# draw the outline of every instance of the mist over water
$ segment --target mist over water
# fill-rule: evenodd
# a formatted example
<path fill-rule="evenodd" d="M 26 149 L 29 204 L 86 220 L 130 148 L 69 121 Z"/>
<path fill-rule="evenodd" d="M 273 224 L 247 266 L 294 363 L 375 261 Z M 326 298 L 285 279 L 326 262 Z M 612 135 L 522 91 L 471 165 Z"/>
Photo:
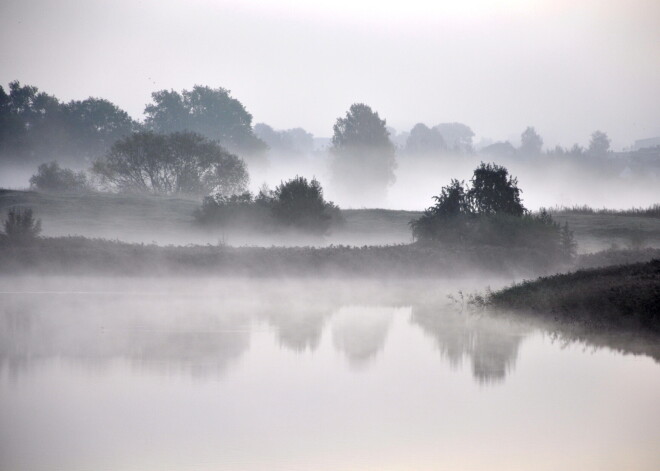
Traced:
<path fill-rule="evenodd" d="M 85 469 L 111 466 L 123 469 L 247 469 L 313 467 L 317 469 L 401 469 L 414 460 L 416 469 L 461 466 L 494 469 L 559 469 L 580 462 L 581 469 L 655 469 L 658 459 L 651 438 L 660 434 L 660 416 L 655 403 L 660 391 L 660 365 L 652 359 L 560 340 L 530 322 L 466 311 L 445 296 L 474 281 L 394 283 L 194 279 L 45 278 L 1 279 L 0 296 L 0 439 L 3 469 Z"/>

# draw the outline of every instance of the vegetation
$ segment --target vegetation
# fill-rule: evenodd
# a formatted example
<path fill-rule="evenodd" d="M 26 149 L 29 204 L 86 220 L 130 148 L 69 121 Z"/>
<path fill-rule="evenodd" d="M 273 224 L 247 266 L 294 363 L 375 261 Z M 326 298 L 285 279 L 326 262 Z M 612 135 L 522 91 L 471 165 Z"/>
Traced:
<path fill-rule="evenodd" d="M 91 190 L 86 175 L 83 171 L 77 172 L 67 168 L 61 168 L 57 162 L 53 162 L 41 164 L 38 168 L 37 173 L 30 178 L 30 187 L 36 190 L 51 193 L 76 193 Z"/>
<path fill-rule="evenodd" d="M 475 171 L 468 187 L 462 182 L 455 180 L 441 190 L 441 194 L 435 197 L 436 204 L 426 210 L 422 216 L 410 222 L 414 238 L 419 241 L 437 241 L 447 244 L 459 244 L 465 246 L 517 246 L 535 248 L 543 251 L 551 258 L 569 261 L 575 256 L 577 246 L 573 234 L 566 222 L 562 228 L 544 209 L 538 214 L 529 214 L 522 204 L 520 197 L 521 190 L 517 186 L 517 180 L 509 174 L 506 168 L 493 164 L 482 163 Z"/>
<path fill-rule="evenodd" d="M 28 208 L 25 209 L 13 208 L 8 211 L 7 219 L 4 222 L 4 234 L 0 234 L 0 240 L 8 243 L 12 245 L 19 243 L 26 243 L 35 241 L 41 232 L 41 221 L 34 218 L 32 209 Z"/>
<path fill-rule="evenodd" d="M 255 199 L 249 192 L 238 195 L 227 196 L 216 195 L 205 198 L 200 209 L 194 214 L 198 223 L 216 225 L 228 228 L 291 229 L 317 234 L 326 234 L 332 225 L 341 222 L 341 215 L 338 207 L 324 199 L 322 187 L 316 179 L 308 181 L 305 177 L 297 177 L 282 183 L 273 192 L 263 189 Z"/>
<path fill-rule="evenodd" d="M 91 97 L 81 101 L 60 102 L 56 97 L 40 91 L 34 86 L 23 86 L 17 81 L 13 81 L 6 92 L 0 85 L 0 160 L 16 163 L 21 162 L 41 162 L 63 158 L 79 165 L 88 160 L 100 157 L 109 149 L 113 142 L 137 130 L 139 126 L 128 114 L 107 100 Z"/>
<path fill-rule="evenodd" d="M 223 88 L 213 88 L 197 85 L 191 90 L 184 90 L 180 93 L 173 90 L 163 90 L 152 93 L 152 103 L 145 107 L 145 124 L 148 129 L 161 134 L 174 133 L 187 131 L 197 133 L 211 140 L 218 141 L 222 146 L 239 155 L 246 156 L 262 153 L 267 149 L 266 144 L 255 135 L 252 128 L 252 115 L 248 112 L 240 101 L 230 96 L 230 91 Z"/>
<path fill-rule="evenodd" d="M 626 216 L 660 218 L 660 204 L 654 204 L 646 208 L 633 208 L 621 210 L 603 208 L 599 209 L 595 209 L 587 205 L 559 206 L 552 208 L 549 211 L 554 214 L 586 214 L 590 215 L 595 214 L 607 215 Z"/>
<path fill-rule="evenodd" d="M 114 190 L 129 192 L 141 192 L 168 195 L 180 194 L 198 196 L 214 193 L 224 196 L 244 192 L 248 182 L 248 175 L 244 162 L 214 142 L 192 132 L 175 133 L 167 135 L 156 134 L 152 132 L 139 132 L 115 143 L 108 154 L 94 163 L 93 171 L 101 177 L 102 182 Z"/>
<path fill-rule="evenodd" d="M 332 164 L 332 171 L 335 184 L 342 191 L 364 202 L 380 202 L 384 199 L 387 186 L 394 182 L 395 154 L 395 148 L 389 138 L 389 133 L 386 127 L 386 121 L 380 118 L 378 114 L 365 104 L 358 103 L 352 105 L 344 118 L 338 118 L 333 128 L 332 146 L 330 150 L 334 157 Z"/>
<path fill-rule="evenodd" d="M 522 283 L 488 295 L 485 300 L 487 304 L 500 308 L 513 309 L 546 314 L 562 320 L 603 327 L 613 328 L 646 329 L 660 334 L 660 258 L 648 262 L 577 271 L 573 273 L 556 275 Z"/>

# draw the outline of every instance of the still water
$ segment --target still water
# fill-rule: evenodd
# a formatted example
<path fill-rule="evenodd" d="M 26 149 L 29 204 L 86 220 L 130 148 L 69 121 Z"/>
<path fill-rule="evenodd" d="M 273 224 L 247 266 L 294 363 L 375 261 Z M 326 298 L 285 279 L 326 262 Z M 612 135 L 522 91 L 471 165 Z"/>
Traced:
<path fill-rule="evenodd" d="M 0 470 L 14 471 L 65 470 L 551 470 L 660 470 L 660 364 L 648 356 L 623 354 L 607 347 L 571 341 L 519 319 L 463 309 L 457 290 L 469 283 L 407 282 L 267 281 L 34 278 L 0 280 Z"/>

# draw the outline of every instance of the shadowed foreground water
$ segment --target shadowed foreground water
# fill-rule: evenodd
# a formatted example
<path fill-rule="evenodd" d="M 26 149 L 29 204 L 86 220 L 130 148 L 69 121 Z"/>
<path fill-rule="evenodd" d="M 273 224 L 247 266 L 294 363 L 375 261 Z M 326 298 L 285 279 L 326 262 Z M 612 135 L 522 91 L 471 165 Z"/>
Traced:
<path fill-rule="evenodd" d="M 655 470 L 660 466 L 660 406 L 660 365 L 650 358 L 563 341 L 527 323 L 485 313 L 468 313 L 446 299 L 458 287 L 429 282 L 235 281 L 222 280 L 130 279 L 0 279 L 0 470 L 285 470 L 514 469 Z"/>

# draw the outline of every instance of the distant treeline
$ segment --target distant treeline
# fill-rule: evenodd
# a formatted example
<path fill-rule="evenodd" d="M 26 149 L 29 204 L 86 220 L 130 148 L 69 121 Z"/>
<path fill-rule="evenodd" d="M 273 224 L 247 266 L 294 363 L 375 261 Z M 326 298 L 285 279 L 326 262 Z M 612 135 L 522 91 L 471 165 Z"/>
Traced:
<path fill-rule="evenodd" d="M 0 161 L 37 164 L 55 160 L 81 168 L 107 153 L 115 142 L 134 133 L 149 131 L 160 134 L 192 132 L 217 142 L 227 150 L 247 160 L 258 162 L 269 149 L 276 155 L 293 155 L 308 154 L 314 151 L 314 136 L 303 129 L 276 130 L 264 123 L 253 124 L 253 117 L 239 100 L 233 97 L 228 89 L 196 85 L 191 90 L 160 90 L 152 93 L 150 102 L 146 104 L 141 121 L 131 118 L 128 113 L 107 99 L 95 97 L 65 102 L 33 86 L 14 81 L 6 89 L 0 85 Z M 395 151 L 403 156 L 437 156 L 476 153 L 473 130 L 466 124 L 453 122 L 430 125 L 418 122 L 410 131 L 400 132 L 386 126 L 386 121 L 365 104 L 355 103 L 344 117 L 340 117 L 332 130 L 331 151 L 359 150 L 364 155 L 366 148 L 374 148 L 385 165 L 382 170 L 386 182 L 390 180 L 391 156 Z M 588 157 L 602 158 L 611 154 L 610 139 L 604 131 L 593 131 L 587 148 L 576 145 L 543 150 L 543 137 L 530 125 L 521 134 L 519 147 L 507 141 L 482 145 L 478 153 L 492 158 L 553 156 Z"/>

